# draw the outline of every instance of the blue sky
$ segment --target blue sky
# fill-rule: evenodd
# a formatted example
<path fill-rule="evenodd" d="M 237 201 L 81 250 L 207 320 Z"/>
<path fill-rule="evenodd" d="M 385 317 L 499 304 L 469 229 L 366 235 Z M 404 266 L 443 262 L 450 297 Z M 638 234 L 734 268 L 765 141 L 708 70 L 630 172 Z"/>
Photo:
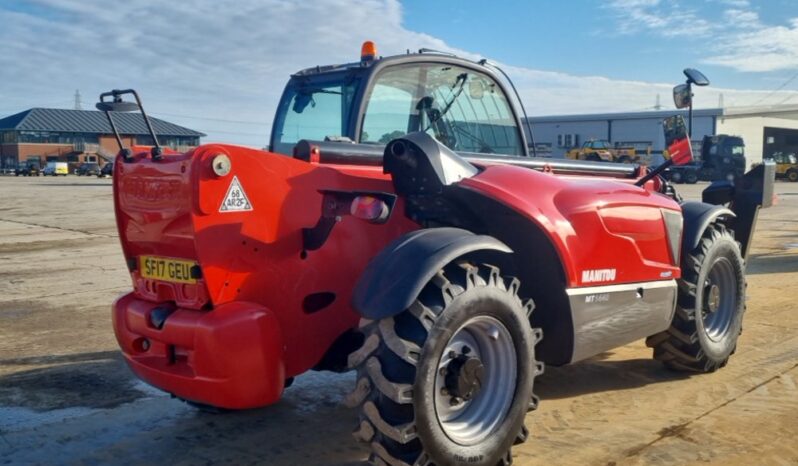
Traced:
<path fill-rule="evenodd" d="M 325 0 L 298 2 L 291 0 L 128 0 L 110 5 L 106 0 L 0 0 L 0 39 L 5 46 L 0 58 L 0 115 L 7 115 L 35 106 L 71 108 L 75 89 L 80 89 L 86 109 L 92 107 L 98 93 L 113 88 L 136 87 L 151 114 L 209 134 L 207 141 L 232 142 L 260 147 L 266 144 L 274 109 L 289 73 L 308 66 L 357 60 L 362 40 L 375 40 L 381 54 L 387 55 L 427 47 L 453 52 L 472 59 L 487 57 L 502 63 L 518 87 L 530 115 L 641 110 L 654 106 L 657 94 L 665 108 L 671 108 L 670 87 L 684 79 L 680 70 L 689 66 L 703 70 L 713 83 L 696 94 L 697 107 L 716 106 L 721 93 L 727 106 L 798 104 L 798 0 L 695 0 L 519 1 Z"/>
<path fill-rule="evenodd" d="M 508 64 L 580 75 L 599 75 L 614 79 L 659 82 L 681 79 L 681 69 L 690 66 L 702 70 L 716 86 L 743 89 L 773 89 L 798 71 L 794 58 L 790 64 L 786 56 L 782 69 L 748 70 L 742 59 L 730 66 L 712 63 L 712 58 L 720 55 L 723 45 L 749 31 L 767 29 L 767 34 L 777 35 L 784 32 L 775 28 L 790 26 L 790 20 L 798 18 L 798 0 L 774 0 L 751 2 L 742 0 L 674 1 L 621 0 L 617 1 L 581 0 L 535 2 L 516 0 L 500 1 L 486 8 L 487 2 L 474 0 L 438 1 L 404 0 L 404 24 L 407 28 L 433 34 L 456 47 L 481 53 Z M 753 27 L 741 22 L 740 18 L 755 19 L 761 24 Z M 792 24 L 792 34 L 783 39 L 798 41 L 798 36 Z M 794 54 L 798 46 L 797 42 L 792 48 Z M 774 37 L 773 47 L 780 42 Z M 798 83 L 791 88 L 798 89 Z"/>

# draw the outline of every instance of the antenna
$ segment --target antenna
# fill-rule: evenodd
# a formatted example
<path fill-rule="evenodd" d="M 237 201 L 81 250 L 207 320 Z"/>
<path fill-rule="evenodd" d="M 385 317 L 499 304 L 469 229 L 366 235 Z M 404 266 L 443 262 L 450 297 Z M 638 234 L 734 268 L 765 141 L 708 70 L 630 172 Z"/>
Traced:
<path fill-rule="evenodd" d="M 82 106 L 81 95 L 79 90 L 76 90 L 74 96 L 74 110 L 82 110 Z"/>

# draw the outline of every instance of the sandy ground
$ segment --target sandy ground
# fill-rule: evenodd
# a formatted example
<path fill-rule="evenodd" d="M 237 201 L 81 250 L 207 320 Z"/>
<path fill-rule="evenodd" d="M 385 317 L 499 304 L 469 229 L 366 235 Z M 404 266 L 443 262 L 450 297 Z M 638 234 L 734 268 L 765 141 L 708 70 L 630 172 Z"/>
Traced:
<path fill-rule="evenodd" d="M 218 415 L 204 414 L 136 380 L 119 357 L 110 323 L 109 303 L 130 286 L 114 226 L 110 180 L 71 177 L 65 178 L 0 178 L 0 464 L 60 463 L 185 464 L 356 465 L 364 460 L 368 452 L 350 438 L 357 415 L 340 404 L 353 382 L 351 374 L 310 373 L 300 377 L 278 404 L 264 409 Z M 643 464 L 798 464 L 798 184 L 777 183 L 780 205 L 762 212 L 748 268 L 749 298 L 744 331 L 736 354 L 725 369 L 710 375 L 688 376 L 664 370 L 640 341 L 572 366 L 548 369 L 536 385 L 542 400 L 540 409 L 527 417 L 534 437 L 514 451 L 516 465 L 559 464 L 600 465 Z M 700 185 L 679 187 L 685 197 L 699 198 Z"/>

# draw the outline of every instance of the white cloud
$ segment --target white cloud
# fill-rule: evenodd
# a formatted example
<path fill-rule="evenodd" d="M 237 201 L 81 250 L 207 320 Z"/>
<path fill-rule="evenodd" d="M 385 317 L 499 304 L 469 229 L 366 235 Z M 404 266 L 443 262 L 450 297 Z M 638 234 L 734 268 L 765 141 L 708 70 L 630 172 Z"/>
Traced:
<path fill-rule="evenodd" d="M 126 0 L 109 6 L 107 0 L 31 0 L 38 14 L 33 15 L 0 6 L 0 40 L 5 46 L 0 56 L 0 114 L 5 115 L 34 106 L 70 107 L 74 89 L 81 89 L 85 109 L 91 106 L 100 92 L 113 88 L 134 87 L 142 94 L 147 109 L 156 116 L 208 133 L 207 141 L 226 141 L 258 146 L 266 144 L 276 103 L 290 74 L 302 68 L 322 64 L 357 61 L 362 40 L 375 40 L 381 54 L 389 55 L 425 47 L 454 52 L 470 58 L 480 58 L 476 53 L 459 50 L 431 35 L 410 30 L 402 25 L 402 8 L 396 0 L 364 0 L 353 6 L 351 0 L 327 0 L 302 3 L 288 0 L 184 0 L 176 3 L 153 0 Z M 531 115 L 636 110 L 652 107 L 659 92 L 664 106 L 670 109 L 670 84 L 621 81 L 595 76 L 581 76 L 509 66 L 505 68 L 514 79 Z M 726 104 L 755 100 L 766 93 L 703 88 L 697 99 L 698 106 L 715 106 L 718 92 L 724 92 Z M 639 5 L 658 4 L 657 0 L 635 0 Z"/>
<path fill-rule="evenodd" d="M 723 66 L 746 72 L 765 72 L 798 68 L 798 18 L 785 18 L 786 24 L 782 25 L 764 24 L 758 13 L 748 0 L 714 0 L 722 8 L 719 15 L 704 17 L 695 11 L 675 1 L 665 3 L 658 0 L 613 0 L 606 6 L 615 14 L 617 32 L 623 34 L 647 34 L 668 37 L 680 36 L 688 38 L 712 37 L 711 41 L 701 45 L 705 49 L 703 63 Z"/>
<path fill-rule="evenodd" d="M 208 132 L 211 138 L 264 145 L 270 129 L 272 115 L 282 89 L 290 74 L 302 68 L 322 64 L 358 61 L 361 41 L 372 38 L 377 40 L 382 52 L 398 53 L 421 47 L 446 48 L 443 42 L 431 36 L 401 28 L 401 8 L 396 2 L 388 0 L 359 1 L 356 7 L 344 0 L 301 2 L 281 0 L 234 0 L 165 2 L 154 0 L 131 0 L 115 3 L 111 9 L 106 0 L 32 0 L 50 14 L 36 16 L 0 8 L 0 38 L 6 46 L 0 60 L 3 99 L 0 108 L 5 114 L 35 105 L 48 106 L 68 106 L 74 89 L 81 89 L 85 102 L 94 101 L 99 92 L 113 88 L 134 87 L 142 94 L 146 106 L 152 114 L 191 115 L 208 118 L 255 122 L 251 124 L 228 124 L 213 120 L 183 119 L 172 116 L 167 119 Z"/>
<path fill-rule="evenodd" d="M 732 10 L 739 20 L 734 23 L 745 31 L 729 37 L 718 46 L 718 53 L 706 59 L 706 63 L 730 67 L 741 71 L 756 72 L 763 72 L 790 69 L 798 69 L 798 18 L 793 18 L 784 26 L 770 26 L 762 24 L 755 13 L 736 10 Z"/>
<path fill-rule="evenodd" d="M 643 32 L 648 32 L 666 37 L 682 36 L 703 37 L 709 35 L 714 29 L 713 25 L 701 17 L 692 9 L 684 7 L 674 1 L 664 2 L 657 0 L 613 0 L 606 4 L 606 8 L 614 12 L 617 20 L 615 31 L 622 34 L 631 34 Z"/>

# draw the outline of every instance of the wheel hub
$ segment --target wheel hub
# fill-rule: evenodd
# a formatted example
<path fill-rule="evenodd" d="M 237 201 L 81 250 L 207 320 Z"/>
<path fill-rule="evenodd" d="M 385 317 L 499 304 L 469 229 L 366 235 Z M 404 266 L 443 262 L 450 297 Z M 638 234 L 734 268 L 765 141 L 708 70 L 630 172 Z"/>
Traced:
<path fill-rule="evenodd" d="M 720 289 L 718 285 L 713 284 L 708 287 L 707 298 L 707 309 L 711 312 L 716 312 L 720 305 Z"/>
<path fill-rule="evenodd" d="M 445 381 L 445 387 L 450 396 L 468 401 L 481 391 L 484 373 L 484 366 L 481 360 L 476 357 L 470 357 L 465 354 L 460 354 L 451 361 L 446 368 Z"/>
<path fill-rule="evenodd" d="M 451 440 L 461 445 L 475 445 L 491 435 L 506 416 L 512 404 L 518 372 L 518 361 L 511 333 L 502 322 L 491 316 L 480 315 L 471 318 L 454 331 L 439 359 L 435 376 L 434 393 L 435 412 L 442 430 Z"/>

